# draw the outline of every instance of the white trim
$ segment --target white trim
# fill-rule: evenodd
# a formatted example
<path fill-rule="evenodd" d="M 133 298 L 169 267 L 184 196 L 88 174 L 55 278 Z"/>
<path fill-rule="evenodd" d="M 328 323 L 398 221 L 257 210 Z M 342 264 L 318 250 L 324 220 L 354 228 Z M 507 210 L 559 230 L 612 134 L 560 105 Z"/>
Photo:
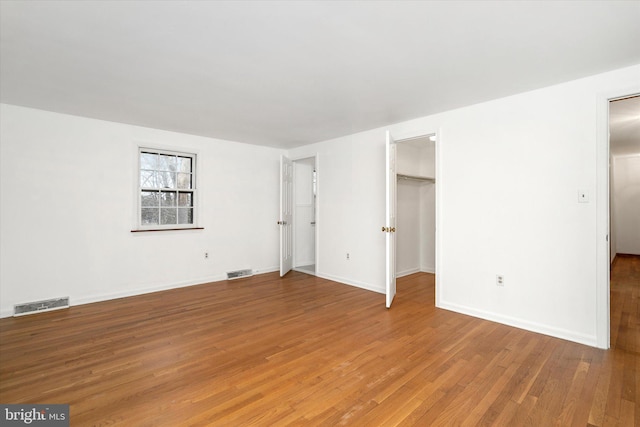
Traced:
<path fill-rule="evenodd" d="M 387 294 L 384 288 L 379 287 L 366 283 L 352 280 L 336 276 L 319 273 L 316 268 L 316 275 L 317 277 L 352 286 L 382 294 Z"/>
<path fill-rule="evenodd" d="M 615 160 L 620 159 L 631 158 L 640 157 L 640 153 L 631 153 L 633 154 L 628 154 L 614 155 L 610 156 Z"/>
<path fill-rule="evenodd" d="M 442 151 L 443 131 L 440 126 L 435 134 L 436 139 L 435 144 L 435 179 L 436 177 L 435 188 L 436 193 L 435 197 L 436 201 L 435 223 L 436 221 L 435 240 L 436 245 L 435 254 L 435 284 L 435 306 L 439 307 L 442 301 L 441 294 L 441 290 L 444 285 L 441 280 L 443 271 L 442 264 L 443 257 L 442 240 L 442 201 L 442 173 L 441 168 L 443 164 L 442 157 Z"/>
<path fill-rule="evenodd" d="M 435 136 L 435 188 L 436 192 L 435 205 L 435 263 L 434 272 L 425 268 L 418 270 L 425 272 L 435 274 L 435 306 L 440 307 L 441 302 L 439 298 L 440 292 L 442 285 L 441 281 L 442 265 L 441 222 L 442 198 L 441 194 L 442 180 L 441 166 L 443 163 L 441 157 L 441 151 L 442 128 L 439 127 L 435 130 L 418 131 L 414 129 L 410 131 L 400 132 L 394 131 L 394 138 L 396 143 L 431 136 Z"/>
<path fill-rule="evenodd" d="M 405 271 L 396 272 L 396 278 L 399 278 L 420 272 L 422 271 L 418 268 L 411 268 L 413 269 L 403 270 Z"/>
<path fill-rule="evenodd" d="M 435 274 L 435 268 L 413 268 L 402 271 L 396 273 L 396 278 L 398 278 L 406 276 L 417 273 L 426 273 Z"/>
<path fill-rule="evenodd" d="M 315 269 L 316 275 L 320 268 L 320 237 L 320 228 L 322 225 L 321 221 L 319 221 L 320 216 L 321 204 L 320 202 L 321 198 L 321 194 L 320 187 L 321 189 L 320 160 L 320 155 L 316 152 L 313 157 L 315 158 L 316 180 L 316 190 L 315 213 L 315 223 L 316 221 L 315 230 Z"/>
<path fill-rule="evenodd" d="M 99 294 L 77 298 L 73 298 L 73 304 L 71 304 L 72 299 L 70 297 L 70 307 L 87 304 L 141 295 L 156 292 L 192 286 L 208 284 L 214 284 L 227 281 L 226 274 L 219 274 L 185 281 L 169 283 L 130 290 L 118 292 Z M 279 271 L 279 266 L 253 269 L 254 275 L 263 274 Z M 9 317 L 13 317 L 13 307 L 0 311 L 0 318 Z"/>
<path fill-rule="evenodd" d="M 180 153 L 191 154 L 195 156 L 195 162 L 194 167 L 195 171 L 194 195 L 193 224 L 188 224 L 188 227 L 164 227 L 167 228 L 181 228 L 187 229 L 202 227 L 199 214 L 201 201 L 199 194 L 203 191 L 199 186 L 199 181 L 201 158 L 199 149 L 190 146 L 182 147 L 174 145 L 160 143 L 153 141 L 149 141 L 138 138 L 131 140 L 131 151 L 132 149 L 131 161 L 133 165 L 131 176 L 131 193 L 133 202 L 131 216 L 131 230 L 162 229 L 159 227 L 140 227 L 140 150 L 146 148 L 150 150 L 167 151 L 175 153 Z"/>
<path fill-rule="evenodd" d="M 610 347 L 610 261 L 609 198 L 609 101 L 640 93 L 640 84 L 635 86 L 599 94 L 597 95 L 596 116 L 596 245 L 596 305 L 595 346 L 605 349 Z"/>
<path fill-rule="evenodd" d="M 495 322 L 509 326 L 521 329 L 567 340 L 591 346 L 596 346 L 596 336 L 576 333 L 572 331 L 564 329 L 551 327 L 540 323 L 524 321 L 521 319 L 501 315 L 461 305 L 449 303 L 441 300 L 439 308 L 449 310 L 458 313 Z"/>
<path fill-rule="evenodd" d="M 200 194 L 202 190 L 199 188 L 200 174 L 200 153 L 198 149 L 189 147 L 181 147 L 159 143 L 151 141 L 132 140 L 133 156 L 133 172 L 132 176 L 133 198 L 133 208 L 132 225 L 131 230 L 139 231 L 171 229 L 190 229 L 202 227 L 200 223 L 200 215 L 199 215 L 201 200 Z M 193 184 L 193 224 L 182 224 L 156 225 L 142 226 L 140 223 L 141 208 L 140 203 L 140 152 L 145 149 L 151 151 L 163 152 L 173 154 L 183 154 L 192 157 L 193 161 Z"/>

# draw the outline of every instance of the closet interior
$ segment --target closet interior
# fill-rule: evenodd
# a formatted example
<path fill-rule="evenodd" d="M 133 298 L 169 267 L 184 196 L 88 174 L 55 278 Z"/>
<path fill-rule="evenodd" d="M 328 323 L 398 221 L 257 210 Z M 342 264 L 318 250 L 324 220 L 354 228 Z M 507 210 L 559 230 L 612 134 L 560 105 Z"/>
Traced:
<path fill-rule="evenodd" d="M 397 174 L 396 265 L 396 275 L 399 277 L 418 272 L 424 272 L 435 273 L 435 205 L 436 201 L 435 192 L 435 137 L 429 135 L 397 142 L 397 161 L 396 166 Z"/>
<path fill-rule="evenodd" d="M 294 270 L 303 272 L 314 275 L 316 271 L 316 254 L 315 250 L 316 232 L 317 173 L 316 168 L 315 157 L 293 160 L 294 170 L 294 199 L 293 228 L 293 266 Z"/>

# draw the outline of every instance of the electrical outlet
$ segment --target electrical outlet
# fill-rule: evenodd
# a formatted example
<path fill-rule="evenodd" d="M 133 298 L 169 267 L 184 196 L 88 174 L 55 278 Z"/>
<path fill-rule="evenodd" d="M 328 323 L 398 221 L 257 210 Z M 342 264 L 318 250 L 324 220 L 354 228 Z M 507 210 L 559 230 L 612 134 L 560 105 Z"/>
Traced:
<path fill-rule="evenodd" d="M 208 259 L 209 255 L 208 251 L 205 251 L 204 256 L 205 259 Z"/>
<path fill-rule="evenodd" d="M 496 275 L 496 285 L 499 286 L 503 287 L 504 285 L 504 276 L 502 275 Z"/>
<path fill-rule="evenodd" d="M 584 190 L 578 190 L 578 202 L 581 203 L 589 203 L 589 195 L 588 191 Z"/>
<path fill-rule="evenodd" d="M 350 254 L 348 253 L 346 253 L 346 259 L 349 260 L 350 260 Z"/>

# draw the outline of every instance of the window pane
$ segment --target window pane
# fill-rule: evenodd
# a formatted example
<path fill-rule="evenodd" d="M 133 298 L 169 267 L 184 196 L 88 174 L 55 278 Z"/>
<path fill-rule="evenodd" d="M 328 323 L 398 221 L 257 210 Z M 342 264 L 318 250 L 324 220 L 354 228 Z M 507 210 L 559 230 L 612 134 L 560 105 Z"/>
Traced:
<path fill-rule="evenodd" d="M 178 211 L 178 223 L 181 224 L 192 224 L 193 222 L 193 209 L 191 208 L 179 208 Z"/>
<path fill-rule="evenodd" d="M 157 172 L 157 178 L 159 186 L 159 188 L 175 188 L 176 174 L 172 172 Z"/>
<path fill-rule="evenodd" d="M 182 189 L 190 189 L 192 188 L 191 181 L 191 174 L 182 173 L 178 173 L 177 178 L 177 188 Z"/>
<path fill-rule="evenodd" d="M 140 153 L 140 168 L 142 169 L 155 170 L 157 169 L 157 154 L 147 153 L 144 152 Z"/>
<path fill-rule="evenodd" d="M 157 225 L 174 225 L 179 224 L 188 225 L 194 223 L 195 185 L 195 155 L 156 151 L 152 149 L 143 148 L 139 153 L 139 177 L 141 190 L 139 194 L 140 220 L 140 225 L 152 226 Z"/>
<path fill-rule="evenodd" d="M 158 188 L 156 172 L 152 171 L 148 171 L 142 170 L 140 172 L 140 186 L 143 188 Z"/>
<path fill-rule="evenodd" d="M 178 170 L 179 172 L 190 173 L 192 172 L 192 159 L 188 157 L 177 157 L 178 166 Z"/>
<path fill-rule="evenodd" d="M 160 203 L 162 207 L 176 206 L 176 193 L 174 192 L 168 192 L 162 191 L 164 192 L 160 192 Z"/>
<path fill-rule="evenodd" d="M 161 213 L 161 224 L 176 224 L 176 209 L 174 208 L 162 208 L 160 209 Z"/>
<path fill-rule="evenodd" d="M 178 206 L 183 207 L 192 207 L 193 205 L 193 197 L 192 193 L 179 193 L 178 198 Z"/>
<path fill-rule="evenodd" d="M 176 156 L 168 155 L 160 155 L 159 158 L 159 163 L 158 170 L 165 171 L 176 171 L 177 169 L 177 160 Z"/>
<path fill-rule="evenodd" d="M 142 208 L 141 211 L 141 223 L 144 225 L 151 225 L 158 224 L 158 217 L 159 213 L 157 208 Z"/>
<path fill-rule="evenodd" d="M 141 206 L 146 207 L 152 206 L 156 206 L 156 208 L 159 204 L 159 192 L 143 191 L 141 193 Z"/>

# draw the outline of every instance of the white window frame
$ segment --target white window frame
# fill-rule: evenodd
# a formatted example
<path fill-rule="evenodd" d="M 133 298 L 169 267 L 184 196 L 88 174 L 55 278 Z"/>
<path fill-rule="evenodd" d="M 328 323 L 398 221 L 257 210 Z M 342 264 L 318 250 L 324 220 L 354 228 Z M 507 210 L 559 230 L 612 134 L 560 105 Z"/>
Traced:
<path fill-rule="evenodd" d="M 134 231 L 152 231 L 190 229 L 199 229 L 198 222 L 198 207 L 199 207 L 197 186 L 198 178 L 197 174 L 198 170 L 197 159 L 198 156 L 196 152 L 190 152 L 161 148 L 146 145 L 137 147 L 136 156 L 136 174 L 135 178 L 137 183 L 135 186 L 136 190 L 136 218 L 135 222 L 136 226 Z M 181 192 L 191 193 L 192 215 L 192 222 L 187 224 L 169 224 L 160 224 L 160 216 L 157 224 L 142 224 L 142 192 L 146 190 L 160 190 L 159 188 L 147 187 L 143 187 L 141 178 L 143 169 L 141 159 L 142 153 L 148 153 L 191 158 L 191 189 L 186 189 L 170 188 L 178 193 Z M 159 173 L 160 169 L 153 169 Z M 178 200 L 176 196 L 176 204 Z"/>

